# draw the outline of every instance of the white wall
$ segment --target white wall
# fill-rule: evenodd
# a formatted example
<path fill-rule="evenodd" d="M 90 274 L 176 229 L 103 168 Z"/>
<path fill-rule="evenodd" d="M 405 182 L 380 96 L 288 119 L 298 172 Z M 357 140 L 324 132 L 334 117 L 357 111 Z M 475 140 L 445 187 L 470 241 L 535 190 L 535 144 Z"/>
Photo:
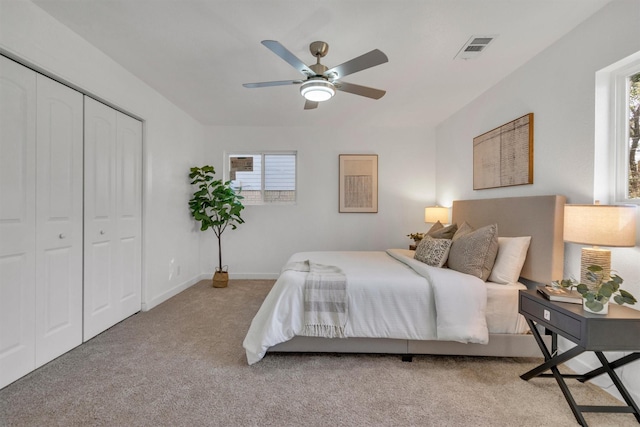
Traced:
<path fill-rule="evenodd" d="M 608 172 L 596 166 L 595 152 L 603 153 L 594 137 L 595 122 L 595 76 L 597 71 L 640 50 L 640 0 L 619 0 L 611 3 L 546 50 L 438 126 L 436 130 L 438 165 L 436 178 L 438 199 L 445 201 L 463 198 L 482 198 L 550 194 L 562 194 L 568 197 L 568 203 L 592 203 L 602 180 L 608 179 Z M 529 112 L 535 113 L 534 140 L 534 185 L 477 191 L 472 191 L 472 138 Z M 612 266 L 625 280 L 624 287 L 640 298 L 640 248 L 613 249 Z M 634 393 L 636 401 L 640 401 L 640 364 L 635 364 L 622 368 L 623 381 Z M 566 243 L 565 276 L 579 277 L 580 246 Z M 583 357 L 571 365 L 582 371 L 584 364 L 592 365 L 595 359 Z M 598 139 L 599 145 L 608 142 Z"/>
<path fill-rule="evenodd" d="M 212 127 L 207 129 L 205 154 L 201 163 L 214 165 L 218 176 L 222 177 L 224 152 L 236 150 L 297 150 L 297 173 L 298 195 L 296 205 L 274 206 L 247 206 L 242 215 L 246 223 L 223 235 L 223 264 L 229 265 L 231 278 L 275 277 L 291 254 L 301 251 L 328 250 L 383 250 L 394 247 L 407 247 L 412 242 L 405 236 L 411 232 L 426 231 L 427 226 L 424 222 L 424 207 L 435 203 L 435 145 L 433 133 L 422 129 L 365 128 L 355 126 L 338 128 Z M 379 158 L 379 213 L 338 213 L 338 154 L 377 154 Z M 216 237 L 208 231 L 203 243 L 202 270 L 213 272 L 217 258 Z"/>
<path fill-rule="evenodd" d="M 407 247 L 410 241 L 405 235 L 411 232 L 424 231 L 423 207 L 435 203 L 435 140 L 433 132 L 420 129 L 388 129 L 349 127 L 333 128 L 205 128 L 107 56 L 27 0 L 0 0 L 0 52 L 144 120 L 144 187 L 143 306 L 147 310 L 199 280 L 202 272 L 212 272 L 217 254 L 214 235 L 201 233 L 189 215 L 187 204 L 190 195 L 187 175 L 190 166 L 200 163 L 211 163 L 222 174 L 223 151 L 228 150 L 298 150 L 298 202 L 293 206 L 249 206 L 242 214 L 247 223 L 223 236 L 224 263 L 230 265 L 233 277 L 274 277 L 291 253 L 304 250 L 343 249 L 380 250 L 392 247 Z M 342 153 L 370 153 L 379 155 L 379 212 L 375 214 L 338 214 L 338 155 Z"/>
<path fill-rule="evenodd" d="M 204 129 L 201 125 L 108 57 L 30 2 L 21 0 L 0 0 L 0 52 L 21 60 L 50 75 L 72 84 L 78 88 L 144 120 L 143 244 L 143 305 L 148 309 L 182 290 L 200 277 L 199 251 L 200 235 L 195 231 L 187 209 L 188 191 L 188 168 L 192 160 L 201 156 Z"/>

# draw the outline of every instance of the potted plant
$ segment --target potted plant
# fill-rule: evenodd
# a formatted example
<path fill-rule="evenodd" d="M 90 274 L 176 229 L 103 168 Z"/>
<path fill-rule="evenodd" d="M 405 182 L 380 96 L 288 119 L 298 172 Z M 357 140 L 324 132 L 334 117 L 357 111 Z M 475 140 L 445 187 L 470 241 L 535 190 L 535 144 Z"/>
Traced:
<path fill-rule="evenodd" d="M 425 233 L 412 233 L 407 235 L 410 239 L 414 240 L 415 245 L 417 246 L 424 237 L 425 235 Z"/>
<path fill-rule="evenodd" d="M 587 278 L 590 283 L 588 284 L 579 283 L 572 279 L 566 279 L 559 281 L 553 282 L 554 285 L 569 288 L 575 287 L 577 292 L 581 294 L 583 298 L 583 306 L 586 311 L 598 314 L 608 314 L 608 304 L 611 298 L 619 305 L 626 304 L 634 305 L 637 301 L 631 293 L 619 288 L 623 282 L 623 278 L 612 272 L 606 281 L 605 273 L 601 266 L 596 265 L 592 265 L 587 268 Z"/>
<path fill-rule="evenodd" d="M 226 287 L 228 283 L 228 274 L 227 267 L 222 265 L 221 237 L 226 228 L 236 229 L 238 225 L 244 222 L 239 213 L 245 208 L 240 201 L 244 198 L 236 193 L 230 184 L 231 181 L 224 182 L 214 178 L 215 170 L 213 166 L 206 165 L 201 167 L 191 167 L 189 176 L 192 185 L 196 185 L 198 189 L 193 193 L 193 197 L 189 201 L 189 207 L 193 218 L 201 223 L 201 230 L 213 229 L 218 241 L 218 266 L 213 277 L 213 287 Z"/>

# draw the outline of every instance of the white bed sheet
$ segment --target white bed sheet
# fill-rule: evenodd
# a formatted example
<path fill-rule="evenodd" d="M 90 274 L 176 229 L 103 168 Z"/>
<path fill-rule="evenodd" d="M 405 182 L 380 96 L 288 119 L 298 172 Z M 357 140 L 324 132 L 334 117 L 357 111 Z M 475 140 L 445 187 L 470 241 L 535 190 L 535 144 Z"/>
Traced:
<path fill-rule="evenodd" d="M 488 332 L 485 318 L 486 294 L 484 283 L 480 279 L 451 270 L 430 267 L 413 260 L 411 251 L 391 250 L 387 252 L 308 252 L 294 254 L 288 262 L 309 260 L 326 265 L 338 265 L 347 276 L 349 293 L 349 314 L 345 332 L 346 337 L 364 337 L 421 340 L 435 340 L 439 339 L 486 343 Z M 254 318 L 243 344 L 250 364 L 259 361 L 269 348 L 301 334 L 303 320 L 302 305 L 305 274 L 289 270 L 283 272 Z M 444 293 L 457 298 L 448 298 L 439 317 L 436 312 L 436 300 L 441 306 Z M 475 299 L 472 308 L 461 310 L 459 301 L 471 299 L 471 294 Z M 435 287 L 437 296 L 427 277 L 436 282 L 449 284 L 455 282 L 455 286 Z M 465 319 L 466 323 L 457 321 L 458 317 Z"/>
<path fill-rule="evenodd" d="M 526 286 L 520 283 L 508 284 L 501 284 L 490 282 L 486 282 L 487 294 L 486 318 L 488 327 L 490 333 L 499 334 L 522 334 L 528 332 L 529 328 L 523 316 L 519 314 L 518 310 L 519 298 L 519 290 L 527 289 Z"/>
<path fill-rule="evenodd" d="M 305 252 L 293 254 L 287 263 L 309 259 L 319 264 L 332 265 L 338 264 L 347 277 L 349 297 L 349 314 L 345 331 L 346 337 L 373 337 L 427 339 L 436 339 L 435 320 L 435 305 L 431 288 L 425 278 L 420 276 L 407 266 L 399 262 L 390 262 L 390 257 L 384 252 L 350 252 Z M 301 333 L 303 324 L 302 306 L 305 274 L 291 270 L 283 271 L 254 318 L 243 344 L 246 350 L 249 364 L 253 364 L 263 358 L 268 348 L 288 340 Z M 362 298 L 365 294 L 373 297 Z M 380 312 L 389 314 L 383 317 Z M 336 259 L 343 261 L 337 263 Z"/>
<path fill-rule="evenodd" d="M 523 316 L 519 314 L 519 290 L 524 290 L 528 288 L 522 283 L 505 284 L 490 282 L 484 282 L 487 292 L 486 320 L 489 333 L 498 334 L 522 334 L 528 332 L 529 328 Z M 395 249 L 392 251 L 397 255 L 409 258 L 413 258 L 415 253 L 413 250 Z"/>

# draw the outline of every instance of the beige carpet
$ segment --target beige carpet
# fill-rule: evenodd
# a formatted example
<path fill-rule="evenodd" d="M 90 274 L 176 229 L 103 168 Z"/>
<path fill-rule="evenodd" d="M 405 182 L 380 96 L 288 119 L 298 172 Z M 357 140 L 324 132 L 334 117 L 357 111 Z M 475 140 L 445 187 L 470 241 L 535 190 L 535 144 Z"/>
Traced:
<path fill-rule="evenodd" d="M 147 313 L 139 313 L 0 391 L 0 426 L 203 426 L 449 426 L 572 426 L 577 424 L 554 380 L 540 378 L 525 382 L 518 376 L 539 363 L 537 359 L 419 356 L 411 363 L 403 363 L 398 356 L 374 355 L 299 355 L 271 354 L 253 367 L 246 364 L 242 341 L 253 316 L 272 285 L 273 281 L 232 281 L 227 289 L 215 289 L 203 281 Z M 584 404 L 618 404 L 617 400 L 595 386 L 574 382 L 569 383 L 578 402 Z M 635 418 L 628 414 L 585 414 L 591 426 L 637 426 Z"/>

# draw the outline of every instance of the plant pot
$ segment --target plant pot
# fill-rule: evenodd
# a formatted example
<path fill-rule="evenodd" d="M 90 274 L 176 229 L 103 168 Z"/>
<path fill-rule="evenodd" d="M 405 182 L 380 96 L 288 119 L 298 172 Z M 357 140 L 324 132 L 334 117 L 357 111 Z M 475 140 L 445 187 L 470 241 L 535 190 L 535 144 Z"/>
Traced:
<path fill-rule="evenodd" d="M 596 314 L 600 314 L 605 315 L 608 313 L 609 299 L 607 298 L 602 298 L 600 301 L 594 300 L 590 305 L 587 299 L 583 299 L 583 309 L 588 312 Z"/>
<path fill-rule="evenodd" d="M 228 280 L 229 280 L 227 271 L 219 271 L 217 268 L 214 274 L 212 282 L 214 288 L 224 288 L 228 286 Z"/>

